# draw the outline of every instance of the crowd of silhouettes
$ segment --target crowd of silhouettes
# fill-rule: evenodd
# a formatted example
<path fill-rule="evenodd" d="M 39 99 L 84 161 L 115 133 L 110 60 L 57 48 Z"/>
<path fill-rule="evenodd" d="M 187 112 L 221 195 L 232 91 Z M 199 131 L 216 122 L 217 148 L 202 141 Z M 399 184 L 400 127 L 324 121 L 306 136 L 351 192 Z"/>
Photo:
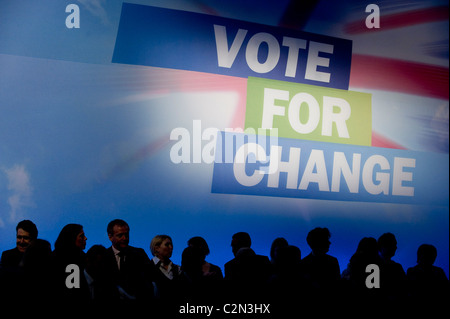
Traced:
<path fill-rule="evenodd" d="M 355 309 L 362 306 L 368 310 L 383 307 L 407 307 L 411 309 L 421 306 L 439 310 L 447 302 L 449 286 L 448 279 L 443 269 L 433 265 L 437 256 L 437 250 L 433 245 L 423 244 L 417 249 L 417 265 L 411 267 L 405 272 L 403 266 L 392 259 L 397 249 L 397 243 L 394 233 L 385 233 L 377 239 L 370 237 L 362 238 L 343 272 L 336 258 L 328 254 L 331 234 L 327 228 L 314 228 L 307 234 L 306 240 L 312 252 L 303 257 L 299 247 L 289 244 L 285 238 L 274 238 L 270 251 L 270 257 L 256 254 L 253 249 L 250 235 L 245 232 L 235 233 L 231 239 L 231 249 L 235 258 L 224 264 L 224 274 L 220 267 L 207 261 L 210 249 L 205 239 L 197 236 L 189 239 L 181 255 L 181 266 L 172 263 L 173 243 L 169 235 L 156 235 L 150 242 L 151 258 L 143 249 L 129 245 L 130 227 L 124 220 L 116 219 L 108 223 L 106 232 L 112 246 L 93 245 L 86 253 L 86 237 L 82 225 L 72 224 L 65 225 L 55 241 L 53 251 L 49 242 L 38 238 L 38 229 L 32 221 L 26 220 L 19 222 L 16 228 L 16 247 L 2 252 L 0 267 L 0 300 L 11 305 L 23 300 L 26 293 L 28 306 L 31 300 L 37 305 L 55 304 L 80 308 L 86 306 L 99 309 L 112 306 L 116 309 L 149 309 L 155 316 L 169 314 L 170 319 L 180 313 L 180 307 L 187 304 L 195 305 L 252 304 L 269 304 L 272 318 L 286 318 L 288 314 L 303 312 L 307 309 L 314 309 L 314 313 L 337 309 Z M 367 265 L 376 265 L 379 270 L 379 283 L 368 285 L 371 273 Z M 69 264 L 80 271 L 75 273 Z M 260 318 L 270 318 L 268 313 Z"/>

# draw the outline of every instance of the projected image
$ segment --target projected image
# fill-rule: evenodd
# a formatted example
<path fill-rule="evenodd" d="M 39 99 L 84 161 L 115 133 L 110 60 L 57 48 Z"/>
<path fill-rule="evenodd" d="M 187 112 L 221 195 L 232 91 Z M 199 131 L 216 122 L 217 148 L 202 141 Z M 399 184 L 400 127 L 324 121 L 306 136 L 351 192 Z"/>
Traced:
<path fill-rule="evenodd" d="M 264 291 L 285 288 L 284 274 L 276 264 L 272 244 L 282 242 L 285 262 L 299 263 L 299 282 L 305 287 L 296 298 L 313 296 L 314 287 L 334 292 L 348 288 L 352 257 L 364 242 L 374 252 L 368 264 L 383 265 L 383 258 L 394 261 L 405 281 L 418 277 L 418 255 L 429 254 L 438 278 L 448 286 L 449 266 L 449 177 L 448 1 L 380 1 L 369 5 L 364 1 L 253 1 L 47 1 L 33 2 L 0 0 L 0 247 L 3 273 L 10 270 L 9 261 L 22 272 L 24 253 L 35 245 L 49 253 L 49 264 L 56 258 L 60 267 L 49 272 L 64 281 L 70 272 L 76 287 L 76 270 L 64 273 L 64 264 L 83 265 L 87 251 L 119 261 L 120 244 L 137 259 L 134 280 L 142 285 L 116 290 L 105 298 L 165 300 L 166 286 L 157 280 L 194 275 L 185 260 L 199 258 L 204 271 L 217 280 L 210 286 L 234 295 L 233 275 L 239 256 L 255 257 L 255 268 L 261 271 L 249 285 L 259 292 L 257 303 L 274 304 Z M 76 256 L 58 253 L 56 241 L 67 224 L 81 225 L 65 231 L 79 239 L 66 247 L 78 246 Z M 334 276 L 314 273 L 314 255 L 326 255 Z M 364 290 L 367 275 L 376 289 L 383 289 L 383 267 L 362 274 Z M 22 220 L 31 220 L 38 230 L 37 237 L 27 227 L 15 229 Z M 116 276 L 112 266 L 101 272 L 107 279 Z M 66 298 L 82 298 L 74 287 Z M 387 253 L 381 249 L 383 243 L 396 246 Z M 216 302 L 228 301 L 226 294 L 218 293 Z M 176 307 L 177 313 L 189 314 L 189 308 Z M 171 270 L 157 273 L 166 261 Z M 202 253 L 195 249 L 192 240 L 203 248 Z M 55 291 L 69 289 L 62 283 Z"/>

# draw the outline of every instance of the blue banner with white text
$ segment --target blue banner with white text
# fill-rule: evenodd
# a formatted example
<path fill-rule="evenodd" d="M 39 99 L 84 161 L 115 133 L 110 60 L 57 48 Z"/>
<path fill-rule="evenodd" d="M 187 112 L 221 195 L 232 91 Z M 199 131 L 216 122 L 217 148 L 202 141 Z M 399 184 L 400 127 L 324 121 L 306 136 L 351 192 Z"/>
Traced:
<path fill-rule="evenodd" d="M 122 9 L 121 17 L 112 62 L 116 63 L 141 65 L 204 72 L 245 78 L 253 76 L 348 90 L 352 50 L 352 42 L 348 40 L 288 29 L 252 23 L 208 15 L 183 11 L 124 3 Z"/>
<path fill-rule="evenodd" d="M 373 147 L 348 145 L 283 138 L 269 138 L 258 135 L 247 135 L 240 133 L 220 132 L 218 138 L 213 176 L 212 193 L 219 193 L 301 198 L 347 201 L 380 202 L 420 204 L 448 205 L 449 179 L 449 156 L 445 154 L 420 152 Z"/>

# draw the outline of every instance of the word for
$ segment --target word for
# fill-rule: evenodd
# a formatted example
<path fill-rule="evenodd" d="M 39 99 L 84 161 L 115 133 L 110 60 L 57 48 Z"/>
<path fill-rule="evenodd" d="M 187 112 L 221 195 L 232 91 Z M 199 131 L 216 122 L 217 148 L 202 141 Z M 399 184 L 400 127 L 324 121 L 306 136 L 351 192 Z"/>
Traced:
<path fill-rule="evenodd" d="M 69 4 L 68 6 L 67 4 L 65 11 L 66 13 L 70 13 L 66 18 L 65 23 L 67 28 L 69 29 L 76 28 L 80 28 L 80 10 L 78 5 L 74 4 Z"/>
<path fill-rule="evenodd" d="M 374 4 L 369 4 L 368 6 L 367 4 L 365 11 L 367 13 L 371 12 L 370 13 L 366 18 L 365 23 L 367 28 L 371 29 L 376 28 L 380 28 L 380 9 L 378 5 Z"/>
<path fill-rule="evenodd" d="M 414 173 L 405 171 L 404 168 L 415 168 L 415 159 L 395 157 L 392 170 L 387 158 L 381 155 L 373 155 L 369 157 L 362 163 L 362 154 L 358 153 L 353 154 L 351 169 L 344 152 L 334 152 L 332 168 L 331 187 L 329 182 L 325 159 L 324 150 L 312 149 L 309 154 L 302 176 L 299 183 L 299 173 L 301 148 L 293 147 L 289 148 L 289 158 L 286 162 L 281 160 L 282 146 L 272 146 L 269 158 L 269 172 L 276 172 L 268 175 L 267 187 L 276 188 L 280 187 L 279 183 L 280 173 L 287 173 L 286 189 L 292 189 L 307 190 L 311 183 L 317 184 L 319 191 L 330 192 L 340 192 L 341 176 L 343 177 L 351 193 L 358 193 L 360 185 L 360 175 L 365 190 L 372 195 L 384 194 L 389 195 L 414 196 L 414 187 L 403 186 L 403 182 L 412 182 Z M 252 151 L 258 161 L 267 162 L 267 156 L 263 146 L 256 144 L 240 147 L 235 155 L 239 160 L 234 163 L 233 170 L 235 178 L 243 186 L 254 186 L 260 183 L 263 177 L 261 171 L 256 169 L 249 175 L 245 160 Z M 392 174 L 392 185 L 390 185 L 390 174 Z M 377 166 L 382 170 L 376 172 Z M 275 165 L 272 169 L 270 165 Z"/>
<path fill-rule="evenodd" d="M 248 128 L 244 130 L 240 129 L 226 128 L 225 131 L 230 132 L 238 132 L 247 134 L 228 135 L 224 138 L 218 133 L 220 129 L 214 128 L 207 128 L 202 131 L 201 120 L 193 120 L 192 134 L 188 129 L 180 127 L 172 130 L 170 134 L 170 140 L 177 141 L 170 149 L 170 158 L 173 164 L 186 163 L 204 163 L 209 164 L 214 162 L 223 163 L 232 163 L 239 160 L 234 157 L 236 150 L 236 146 L 245 142 L 245 140 L 250 140 L 261 145 L 277 145 L 278 139 L 277 129 L 265 130 L 267 129 L 258 129 L 258 131 L 252 128 Z"/>
<path fill-rule="evenodd" d="M 264 98 L 262 124 L 262 128 L 273 128 L 274 116 L 285 116 L 286 111 L 285 107 L 275 104 L 276 100 L 290 101 L 288 108 L 288 117 L 291 127 L 297 132 L 301 134 L 308 134 L 314 131 L 317 127 L 321 118 L 321 108 L 322 110 L 322 127 L 321 134 L 324 136 L 332 136 L 332 131 L 333 123 L 335 123 L 339 137 L 344 138 L 350 138 L 346 123 L 351 114 L 351 109 L 349 103 L 343 99 L 336 98 L 332 97 L 324 96 L 322 101 L 322 109 L 319 105 L 319 102 L 310 94 L 304 92 L 295 94 L 290 100 L 289 91 L 266 88 L 264 91 Z M 307 108 L 308 114 L 306 121 L 300 116 L 302 106 Z M 339 111 L 335 112 L 336 107 Z"/>
<path fill-rule="evenodd" d="M 278 65 L 280 58 L 280 44 L 275 36 L 269 33 L 264 32 L 260 32 L 253 35 L 248 41 L 245 53 L 245 58 L 250 69 L 257 73 L 267 73 L 271 71 Z M 318 67 L 329 68 L 330 59 L 326 57 L 322 57 L 323 53 L 328 54 L 333 54 L 334 46 L 329 44 L 310 41 L 308 49 L 304 78 L 310 80 L 329 83 L 330 79 L 330 73 L 316 70 Z M 231 68 L 245 40 L 248 30 L 243 29 L 239 29 L 230 47 L 228 44 L 226 27 L 221 25 L 214 25 L 218 63 L 219 67 Z M 281 45 L 288 48 L 288 53 L 285 71 L 285 76 L 295 78 L 298 65 L 299 50 L 303 50 L 307 49 L 308 40 L 284 36 Z M 262 46 L 267 46 L 267 56 L 264 62 L 260 62 L 258 58 L 260 50 Z"/>
<path fill-rule="evenodd" d="M 265 79 L 249 77 L 247 84 L 247 93 L 245 127 L 259 127 L 265 129 L 277 128 L 280 137 L 284 137 L 336 143 L 370 146 L 372 133 L 371 100 L 371 94 L 330 88 Z"/>

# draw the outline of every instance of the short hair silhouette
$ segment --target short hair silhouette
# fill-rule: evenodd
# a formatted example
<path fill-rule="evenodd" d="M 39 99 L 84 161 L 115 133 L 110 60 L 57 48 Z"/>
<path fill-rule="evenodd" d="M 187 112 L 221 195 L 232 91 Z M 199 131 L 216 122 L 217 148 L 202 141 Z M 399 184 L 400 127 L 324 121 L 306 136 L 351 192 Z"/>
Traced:
<path fill-rule="evenodd" d="M 95 245 L 94 245 L 86 252 L 86 256 L 89 260 L 93 260 L 93 259 L 97 257 L 95 256 L 104 255 L 107 249 L 102 245 L 98 244 Z"/>
<path fill-rule="evenodd" d="M 250 248 L 251 246 L 251 238 L 249 234 L 245 232 L 237 232 L 239 233 L 235 233 L 232 237 L 232 243 L 231 243 L 233 254 L 236 255 L 238 251 L 242 248 Z"/>
<path fill-rule="evenodd" d="M 329 237 L 330 239 L 331 235 L 330 231 L 326 228 L 317 227 L 309 232 L 306 239 L 308 244 L 312 250 L 316 253 L 327 253 L 330 245 Z"/>
<path fill-rule="evenodd" d="M 420 264 L 425 265 L 429 265 L 429 266 L 433 265 L 437 257 L 437 250 L 435 246 L 428 244 L 423 244 L 421 245 L 420 245 L 417 251 L 417 263 Z"/>
<path fill-rule="evenodd" d="M 110 233 L 112 236 L 113 232 L 114 226 L 117 226 L 116 225 L 121 227 L 123 226 L 128 227 L 129 230 L 130 228 L 128 224 L 128 223 L 121 219 L 115 219 L 108 223 L 107 228 L 107 232 L 108 236 Z"/>
<path fill-rule="evenodd" d="M 17 233 L 18 229 L 22 229 L 30 234 L 31 239 L 35 240 L 38 236 L 38 230 L 35 224 L 30 220 L 23 220 L 19 222 L 16 227 L 16 231 Z"/>
<path fill-rule="evenodd" d="M 156 235 L 151 241 L 150 246 L 150 250 L 153 256 L 156 256 L 157 251 L 156 250 L 157 247 L 161 246 L 161 245 L 164 241 L 164 240 L 168 239 L 171 241 L 172 241 L 171 237 L 167 235 Z"/>
<path fill-rule="evenodd" d="M 251 247 L 251 238 L 249 234 L 245 232 L 237 232 L 239 233 L 235 233 L 232 237 L 238 243 L 242 246 L 240 247 Z"/>
<path fill-rule="evenodd" d="M 205 256 L 209 255 L 210 251 L 209 247 L 206 241 L 203 237 L 197 236 L 190 238 L 187 243 L 189 245 L 187 246 L 198 248 L 201 253 Z"/>
<path fill-rule="evenodd" d="M 294 265 L 298 265 L 301 261 L 301 252 L 300 248 L 294 245 L 287 245 L 289 246 L 284 246 L 280 248 L 279 255 L 279 260 L 282 264 L 291 266 Z"/>
<path fill-rule="evenodd" d="M 390 258 L 394 256 L 397 249 L 397 241 L 395 235 L 389 232 L 382 234 L 378 239 L 377 244 L 378 242 L 378 248 L 381 255 L 386 258 Z"/>
<path fill-rule="evenodd" d="M 280 248 L 288 247 L 289 246 L 288 242 L 285 238 L 281 237 L 277 237 L 272 243 L 270 251 L 270 256 L 271 260 L 276 260 L 277 256 L 277 254 Z"/>

